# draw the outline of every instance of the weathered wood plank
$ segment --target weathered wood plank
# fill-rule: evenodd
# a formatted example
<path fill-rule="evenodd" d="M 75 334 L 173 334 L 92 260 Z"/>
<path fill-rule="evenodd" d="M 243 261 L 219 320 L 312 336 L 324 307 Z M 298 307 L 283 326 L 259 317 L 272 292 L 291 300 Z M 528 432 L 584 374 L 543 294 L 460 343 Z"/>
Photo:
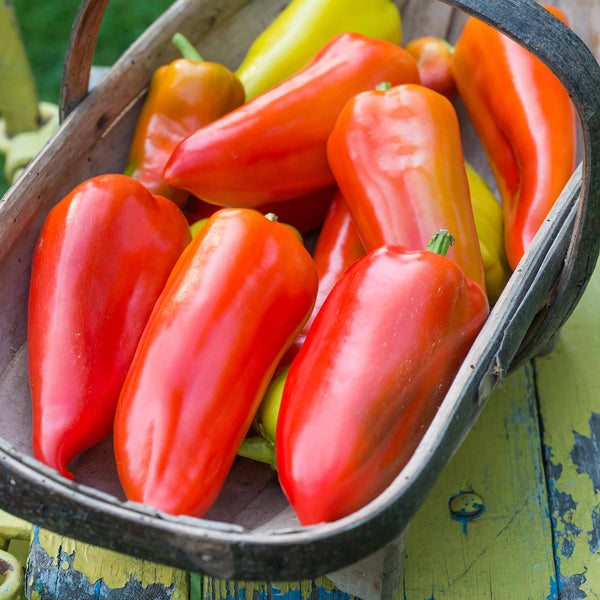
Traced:
<path fill-rule="evenodd" d="M 35 527 L 30 552 L 26 580 L 26 595 L 30 599 L 105 600 L 118 598 L 122 600 L 189 600 L 189 577 L 186 572 L 130 557 L 95 546 L 79 544 L 73 540 Z"/>
<path fill-rule="evenodd" d="M 552 519 L 554 524 L 554 539 L 560 598 L 566 600 L 600 597 L 600 372 L 600 315 L 597 310 L 600 299 L 600 268 L 596 270 L 584 296 L 571 318 L 563 328 L 557 347 L 551 355 L 536 360 L 538 387 Z"/>
<path fill-rule="evenodd" d="M 504 387 L 495 391 L 470 433 L 442 473 L 432 492 L 411 522 L 405 567 L 404 596 L 406 600 L 434 600 L 497 598 L 504 600 L 556 598 L 556 582 L 552 548 L 552 533 L 548 510 L 532 368 L 528 365 L 504 381 Z M 482 503 L 481 512 L 470 521 L 470 513 L 476 513 L 477 503 Z M 455 506 L 464 507 L 463 515 Z"/>

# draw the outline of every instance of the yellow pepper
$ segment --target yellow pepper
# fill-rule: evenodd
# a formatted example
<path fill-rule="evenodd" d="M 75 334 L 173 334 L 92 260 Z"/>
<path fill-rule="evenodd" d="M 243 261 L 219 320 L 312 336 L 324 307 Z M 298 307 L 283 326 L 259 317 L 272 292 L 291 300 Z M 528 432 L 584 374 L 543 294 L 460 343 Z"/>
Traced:
<path fill-rule="evenodd" d="M 275 445 L 277 421 L 284 387 L 290 367 L 290 365 L 277 374 L 272 380 L 267 389 L 254 419 L 254 428 L 260 435 L 252 437 L 246 437 L 238 450 L 237 454 L 251 459 L 269 464 L 276 470 L 275 453 Z"/>
<path fill-rule="evenodd" d="M 299 70 L 328 42 L 339 33 L 354 32 L 400 44 L 402 35 L 401 19 L 398 10 L 391 0 L 298 0 L 293 0 L 276 19 L 254 42 L 236 73 L 244 86 L 247 101 L 274 86 Z"/>
<path fill-rule="evenodd" d="M 494 305 L 512 273 L 507 261 L 504 244 L 504 228 L 502 208 L 485 181 L 470 164 L 465 163 L 466 172 L 470 191 L 475 224 L 480 246 L 484 267 L 487 292 L 490 303 Z"/>
<path fill-rule="evenodd" d="M 269 385 L 257 412 L 255 419 L 255 424 L 263 436 L 275 443 L 276 427 L 281 400 L 285 383 L 290 367 L 288 366 L 275 376 Z"/>

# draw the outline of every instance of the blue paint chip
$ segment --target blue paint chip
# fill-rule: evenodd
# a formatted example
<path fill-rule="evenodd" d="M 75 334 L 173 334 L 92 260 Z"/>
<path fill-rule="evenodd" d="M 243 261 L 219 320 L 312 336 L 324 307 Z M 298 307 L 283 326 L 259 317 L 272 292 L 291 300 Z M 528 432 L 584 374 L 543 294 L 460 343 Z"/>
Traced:
<path fill-rule="evenodd" d="M 551 577 L 550 580 L 550 592 L 546 598 L 546 600 L 558 600 L 558 587 L 555 579 Z"/>
<path fill-rule="evenodd" d="M 577 468 L 578 474 L 587 474 L 591 480 L 595 493 L 600 492 L 600 471 L 597 458 L 600 454 L 600 414 L 596 413 L 592 413 L 589 420 L 589 425 L 591 433 L 589 438 L 584 436 L 573 430 L 575 442 L 569 456 Z"/>
<path fill-rule="evenodd" d="M 588 539 L 588 543 L 590 550 L 591 554 L 596 554 L 600 547 L 600 505 L 597 505 L 594 509 L 591 516 L 592 524 L 592 529 L 587 532 Z"/>
<path fill-rule="evenodd" d="M 472 521 L 480 517 L 486 510 L 483 499 L 472 490 L 468 491 L 460 490 L 456 493 L 448 498 L 448 507 L 451 519 L 462 524 L 462 528 L 463 534 L 467 535 L 467 524 Z"/>
<path fill-rule="evenodd" d="M 561 545 L 561 551 L 564 557 L 569 558 L 572 556 L 574 550 L 575 544 L 574 540 L 566 538 L 563 538 Z"/>

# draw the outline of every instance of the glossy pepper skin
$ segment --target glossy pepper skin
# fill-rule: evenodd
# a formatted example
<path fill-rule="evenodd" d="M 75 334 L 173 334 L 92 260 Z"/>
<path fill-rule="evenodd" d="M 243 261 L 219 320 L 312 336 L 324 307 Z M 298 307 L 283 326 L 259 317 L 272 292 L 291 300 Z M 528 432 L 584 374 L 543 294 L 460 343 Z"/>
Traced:
<path fill-rule="evenodd" d="M 342 194 L 337 190 L 330 206 L 318 238 L 313 256 L 319 277 L 319 284 L 317 297 L 312 313 L 292 345 L 283 358 L 280 366 L 290 364 L 303 344 L 315 318 L 333 287 L 349 267 L 366 253 Z"/>
<path fill-rule="evenodd" d="M 389 485 L 409 459 L 426 430 L 463 360 L 488 314 L 487 298 L 479 286 L 468 280 L 453 261 L 429 251 L 409 251 L 399 246 L 382 246 L 361 259 L 347 271 L 326 300 L 287 376 L 277 423 L 276 444 L 277 469 L 282 487 L 301 523 L 307 525 L 339 519 L 366 505 Z"/>
<path fill-rule="evenodd" d="M 457 91 L 452 70 L 452 61 L 453 47 L 443 39 L 431 36 L 425 36 L 413 40 L 406 44 L 405 49 L 411 54 L 418 64 L 421 84 L 451 99 L 456 96 Z"/>
<path fill-rule="evenodd" d="M 295 198 L 333 184 L 334 180 L 327 160 L 326 147 L 327 139 L 343 106 L 351 97 L 384 81 L 394 84 L 411 81 L 418 82 L 418 70 L 413 58 L 404 50 L 389 42 L 354 34 L 343 34 L 333 39 L 304 69 L 272 89 L 185 139 L 178 145 L 167 164 L 164 175 L 166 181 L 172 185 L 183 188 L 208 202 L 225 206 L 257 207 L 262 204 Z"/>
<path fill-rule="evenodd" d="M 137 181 L 122 175 L 104 175 L 89 180 L 78 186 L 51 210 L 40 233 L 33 259 L 29 306 L 28 344 L 30 381 L 33 405 L 33 448 L 35 457 L 70 478 L 67 465 L 77 454 L 100 441 L 111 431 L 119 393 L 144 326 L 173 266 L 190 239 L 189 229 L 182 213 L 170 200 L 153 196 Z"/>
<path fill-rule="evenodd" d="M 162 195 L 181 205 L 189 195 L 186 191 L 171 187 L 163 179 L 164 168 L 173 150 L 181 140 L 197 130 L 243 104 L 245 98 L 243 87 L 237 77 L 224 66 L 211 62 L 204 62 L 197 54 L 195 59 L 181 58 L 157 69 L 152 78 L 147 97 L 137 122 L 127 161 L 125 172 L 145 185 L 152 193 Z"/>
<path fill-rule="evenodd" d="M 425 248 L 433 231 L 444 229 L 451 231 L 457 241 L 448 254 L 464 271 L 467 276 L 485 289 L 484 271 L 472 211 L 457 117 L 451 103 L 442 95 L 420 85 L 406 84 L 383 91 L 375 90 L 357 95 L 345 106 L 328 141 L 328 157 L 334 175 L 347 204 L 366 250 L 370 251 L 384 244 L 400 244 L 414 250 Z"/>
<path fill-rule="evenodd" d="M 401 19 L 397 7 L 389 0 L 371 0 L 367 2 L 360 0 L 292 0 L 273 22 L 254 42 L 236 73 L 244 85 L 247 99 L 251 99 L 274 86 L 303 68 L 324 45 L 337 35 L 347 32 L 354 32 L 400 44 L 402 35 Z"/>
<path fill-rule="evenodd" d="M 529 52 L 499 32 L 471 17 L 467 23 L 455 48 L 453 59 L 453 70 L 459 92 L 487 154 L 499 188 L 504 211 L 506 252 L 510 266 L 515 269 L 529 244 L 574 170 L 576 153 L 576 123 L 574 109 L 566 91 L 551 70 Z M 564 16 L 557 8 L 546 7 L 556 16 L 566 22 Z"/>
<path fill-rule="evenodd" d="M 281 357 L 307 318 L 316 297 L 317 273 L 311 257 L 293 232 L 283 224 L 272 222 L 256 211 L 243 209 L 225 209 L 213 215 L 176 264 L 149 320 L 121 393 L 115 423 L 115 451 L 119 476 L 128 498 L 173 514 L 203 515 L 215 500 Z"/>
<path fill-rule="evenodd" d="M 504 226 L 503 215 L 501 206 L 485 181 L 467 161 L 465 167 L 468 181 L 475 224 L 478 236 L 485 274 L 486 288 L 488 298 L 491 304 L 495 304 L 509 279 L 512 272 L 508 264 L 504 244 Z"/>

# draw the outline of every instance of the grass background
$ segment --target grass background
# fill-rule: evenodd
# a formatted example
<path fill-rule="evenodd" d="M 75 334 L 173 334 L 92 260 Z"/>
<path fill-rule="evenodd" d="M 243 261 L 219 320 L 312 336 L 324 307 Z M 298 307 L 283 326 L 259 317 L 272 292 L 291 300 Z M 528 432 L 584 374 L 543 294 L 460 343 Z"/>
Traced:
<path fill-rule="evenodd" d="M 79 0 L 47 0 L 43 2 L 36 0 L 12 0 L 16 12 L 25 46 L 38 88 L 40 99 L 54 103 L 58 101 L 63 65 L 71 28 L 79 6 Z M 173 0 L 110 0 L 100 31 L 94 59 L 94 65 L 111 65 L 123 52 L 162 12 L 172 4 Z M 3 176 L 3 160 L 0 164 L 0 196 L 6 191 L 8 185 Z"/>

